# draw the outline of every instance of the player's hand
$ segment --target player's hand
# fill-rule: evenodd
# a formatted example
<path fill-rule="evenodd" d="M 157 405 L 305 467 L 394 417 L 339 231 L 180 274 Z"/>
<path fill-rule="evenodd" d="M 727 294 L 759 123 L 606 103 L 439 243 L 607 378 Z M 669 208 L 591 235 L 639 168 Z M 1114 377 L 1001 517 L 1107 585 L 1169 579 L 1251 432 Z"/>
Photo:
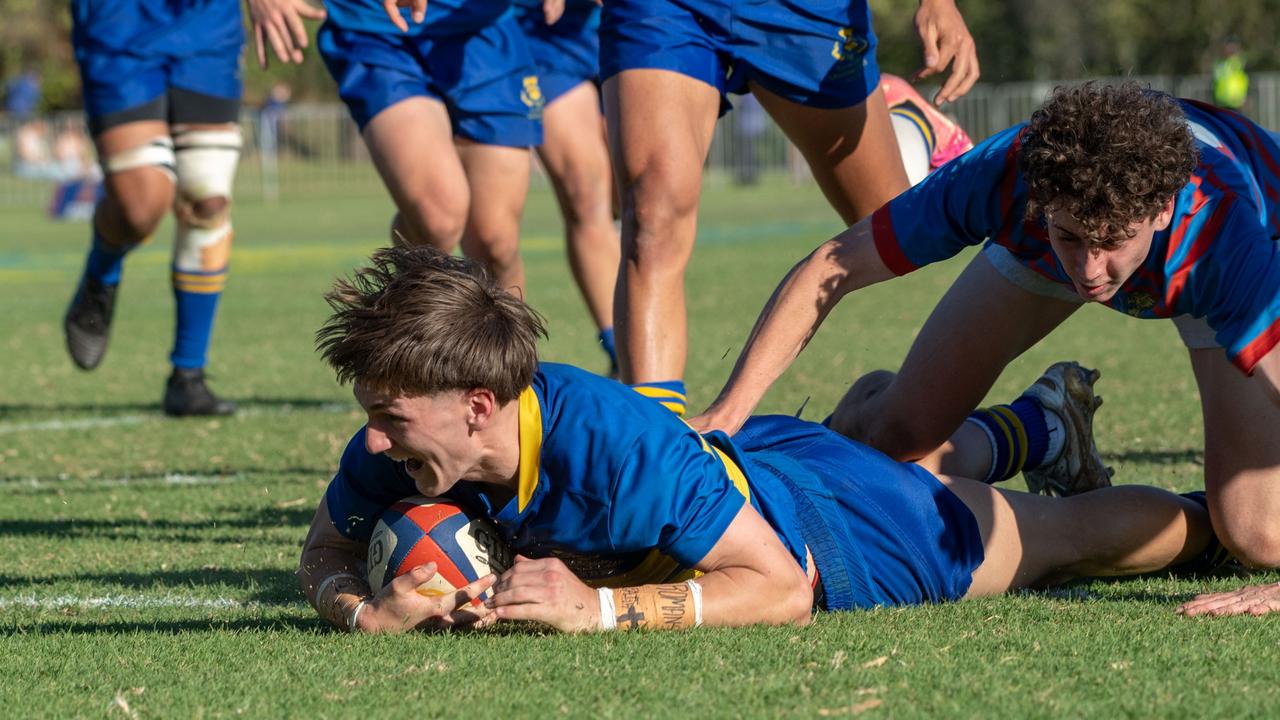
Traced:
<path fill-rule="evenodd" d="M 565 9 L 565 0 L 543 0 L 542 6 L 544 14 L 544 18 L 547 25 L 553 25 L 561 18 Z"/>
<path fill-rule="evenodd" d="M 745 422 L 745 418 L 719 409 L 714 403 L 702 413 L 687 420 L 688 424 L 699 433 L 704 434 L 719 430 L 728 435 L 732 435 L 738 431 Z"/>
<path fill-rule="evenodd" d="M 412 9 L 411 16 L 414 24 L 420 24 L 424 21 L 427 7 L 427 0 L 383 0 L 383 7 L 391 22 L 403 33 L 407 33 L 410 29 L 398 9 L 407 7 Z"/>
<path fill-rule="evenodd" d="M 1248 614 L 1258 616 L 1280 611 L 1280 582 L 1268 584 L 1248 586 L 1234 591 L 1198 595 L 1195 599 L 1180 606 L 1176 611 L 1180 615 L 1191 617 L 1203 615 L 1216 616 L 1223 616 Z"/>
<path fill-rule="evenodd" d="M 416 629 L 454 629 L 472 625 L 486 618 L 491 611 L 483 605 L 475 606 L 470 603 L 492 586 L 497 579 L 495 575 L 489 574 L 452 593 L 443 596 L 427 597 L 417 592 L 418 586 L 430 580 L 436 573 L 436 563 L 427 563 L 395 579 L 381 590 L 360 612 L 357 622 L 359 631 L 374 633 L 396 633 Z"/>
<path fill-rule="evenodd" d="M 306 0 L 247 0 L 253 31 L 257 59 L 260 68 L 266 69 L 268 65 L 267 44 L 281 63 L 302 63 L 304 50 L 309 44 L 308 35 L 302 20 L 323 20 L 326 14 L 324 9 L 310 5 Z"/>
<path fill-rule="evenodd" d="M 513 566 L 495 583 L 492 598 L 485 603 L 499 620 L 520 620 L 540 622 L 565 632 L 593 631 L 601 628 L 599 598 L 597 592 L 584 584 L 558 558 L 535 559 L 517 555 Z"/>
<path fill-rule="evenodd" d="M 961 14 L 956 7 L 954 0 L 921 0 L 920 7 L 915 16 L 915 25 L 923 46 L 923 66 L 910 77 L 913 83 L 941 72 L 951 65 L 951 74 L 933 99 L 934 104 L 939 106 L 947 102 L 951 102 L 965 95 L 980 77 L 980 70 L 975 44 Z"/>

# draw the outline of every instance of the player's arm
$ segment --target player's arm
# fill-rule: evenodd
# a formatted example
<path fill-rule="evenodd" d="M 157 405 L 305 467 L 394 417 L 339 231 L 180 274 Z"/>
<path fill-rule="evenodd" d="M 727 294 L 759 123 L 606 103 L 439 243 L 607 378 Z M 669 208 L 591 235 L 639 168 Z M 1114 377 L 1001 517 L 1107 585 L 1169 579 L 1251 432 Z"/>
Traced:
<path fill-rule="evenodd" d="M 914 18 L 916 29 L 923 47 L 923 66 L 911 76 L 912 83 L 944 71 L 951 64 L 952 72 L 933 99 L 935 106 L 963 97 L 973 86 L 981 74 L 974 41 L 954 0 L 920 0 L 920 6 Z"/>
<path fill-rule="evenodd" d="M 323 20 L 326 14 L 323 9 L 310 4 L 305 0 L 247 0 L 248 10 L 252 25 L 257 59 L 260 67 L 266 69 L 268 65 L 267 44 L 281 63 L 302 63 L 303 51 L 310 44 L 303 20 Z"/>
<path fill-rule="evenodd" d="M 737 431 L 750 415 L 767 390 L 798 356 L 836 304 L 848 293 L 895 276 L 880 257 L 873 238 L 871 218 L 866 218 L 820 246 L 790 270 L 771 296 L 754 326 L 724 388 L 704 413 L 690 420 L 691 425 L 703 432 L 719 429 L 731 434 Z"/>
<path fill-rule="evenodd" d="M 366 544 L 347 538 L 333 525 L 325 498 L 319 505 L 303 547 L 298 573 L 299 583 L 308 601 L 324 619 L 336 628 L 354 632 L 400 632 L 416 629 L 444 629 L 471 624 L 482 618 L 485 613 L 475 613 L 468 604 L 490 587 L 496 578 L 490 574 L 448 596 L 428 597 L 416 593 L 416 588 L 430 579 L 435 572 L 433 563 L 421 566 L 396 579 L 376 594 L 372 593 L 365 579 Z"/>
<path fill-rule="evenodd" d="M 616 628 L 682 629 L 698 624 L 724 626 L 760 624 L 807 624 L 811 618 L 812 592 L 809 580 L 766 521 L 749 503 L 744 503 L 721 537 L 696 567 L 705 573 L 691 582 L 596 590 L 582 583 L 558 558 L 534 560 L 521 558 L 494 584 L 494 595 L 487 603 L 497 619 L 542 622 L 563 631 L 576 632 Z"/>

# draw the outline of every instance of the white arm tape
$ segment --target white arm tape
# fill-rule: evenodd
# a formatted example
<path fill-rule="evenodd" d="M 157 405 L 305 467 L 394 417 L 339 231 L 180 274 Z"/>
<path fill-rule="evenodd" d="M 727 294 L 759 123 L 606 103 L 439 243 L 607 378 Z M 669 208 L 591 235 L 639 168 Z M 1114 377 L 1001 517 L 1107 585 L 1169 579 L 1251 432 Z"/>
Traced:
<path fill-rule="evenodd" d="M 703 625 L 703 602 L 702 589 L 699 583 L 692 579 L 688 579 L 686 583 L 690 589 L 695 615 L 694 627 Z"/>
<path fill-rule="evenodd" d="M 361 612 L 368 604 L 368 600 L 362 599 L 354 608 L 348 619 L 348 631 L 353 633 L 357 631 L 358 625 L 358 618 Z"/>
<path fill-rule="evenodd" d="M 175 156 L 172 140 L 166 136 L 154 138 L 148 142 L 111 155 L 102 163 L 106 174 L 118 173 L 142 167 L 155 167 L 166 173 L 171 180 L 175 179 Z"/>
<path fill-rule="evenodd" d="M 605 587 L 600 587 L 598 593 L 600 606 L 601 624 L 601 629 L 608 631 L 616 629 L 616 608 L 612 589 Z"/>

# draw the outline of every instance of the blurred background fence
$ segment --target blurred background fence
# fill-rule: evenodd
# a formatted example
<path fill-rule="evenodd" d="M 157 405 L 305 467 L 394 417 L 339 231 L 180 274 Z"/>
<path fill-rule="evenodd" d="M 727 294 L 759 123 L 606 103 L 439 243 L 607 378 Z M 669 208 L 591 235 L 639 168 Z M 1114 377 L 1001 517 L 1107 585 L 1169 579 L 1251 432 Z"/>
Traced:
<path fill-rule="evenodd" d="M 236 197 L 273 203 L 299 196 L 332 195 L 377 195 L 384 191 L 356 129 L 343 106 L 335 103 L 298 103 L 282 107 L 246 108 L 242 116 L 245 144 L 237 176 Z M 20 122 L 7 118 L 0 120 L 0 169 L 0 203 L 0 207 L 40 207 L 50 204 L 56 185 L 98 173 L 80 113 L 62 113 Z M 736 109 L 721 120 L 707 162 L 708 183 L 751 183 L 766 175 L 786 174 L 796 183 L 811 182 L 803 160 L 753 99 L 735 98 Z M 1049 82 L 978 84 L 970 93 L 947 109 L 977 142 L 1006 127 L 1026 119 L 1057 83 Z M 1280 73 L 1256 73 L 1251 76 L 1250 100 L 1245 111 L 1267 128 L 1280 128 Z M 1208 100 L 1211 96 L 1210 76 L 1144 76 L 1135 79 L 1178 96 Z M 535 182 L 542 182 L 541 173 L 535 170 Z"/>

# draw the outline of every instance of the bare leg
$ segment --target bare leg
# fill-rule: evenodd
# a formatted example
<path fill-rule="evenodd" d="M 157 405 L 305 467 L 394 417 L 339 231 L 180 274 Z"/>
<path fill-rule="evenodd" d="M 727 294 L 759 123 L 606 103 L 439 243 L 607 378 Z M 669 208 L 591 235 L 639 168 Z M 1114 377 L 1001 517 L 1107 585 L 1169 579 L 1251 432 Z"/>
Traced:
<path fill-rule="evenodd" d="M 1053 498 L 1002 490 L 973 480 L 944 476 L 940 480 L 965 503 L 979 523 L 986 559 L 975 572 L 967 597 L 994 595 L 1014 589 L 1050 585 L 1085 576 L 1117 576 L 1151 572 L 1192 559 L 1205 549 L 1212 535 L 1206 511 L 1196 502 L 1147 485 L 1104 488 L 1070 498 Z"/>
<path fill-rule="evenodd" d="M 897 141 L 883 93 L 879 86 L 862 104 L 835 110 L 811 108 L 784 99 L 753 83 L 752 92 L 806 158 L 816 180 L 831 204 L 846 223 L 852 224 L 867 216 L 909 187 Z"/>
<path fill-rule="evenodd" d="M 701 169 L 709 149 L 720 99 L 716 88 L 678 73 L 663 70 L 639 69 L 624 71 L 605 82 L 606 114 L 614 169 L 622 199 L 622 260 L 615 297 L 615 315 L 621 377 L 628 383 L 682 379 L 687 349 L 687 330 L 684 272 L 693 248 L 701 186 Z"/>
<path fill-rule="evenodd" d="M 524 268 L 519 252 L 519 226 L 528 189 L 530 166 L 529 150 L 522 148 L 481 144 L 459 139 L 457 145 L 471 191 L 472 201 L 461 246 L 466 256 L 484 264 L 500 286 L 524 298 Z"/>
<path fill-rule="evenodd" d="M 1213 525 L 1223 545 L 1244 564 L 1261 568 L 1280 568 L 1280 446 L 1275 431 L 1280 427 L 1280 405 L 1273 401 L 1261 372 L 1249 378 L 1231 366 L 1221 348 L 1190 350 L 1192 363 L 1202 399 L 1205 434 L 1205 489 Z"/>
<path fill-rule="evenodd" d="M 447 110 L 442 102 L 424 97 L 413 97 L 398 103 L 377 114 L 364 129 L 363 135 L 374 163 L 399 211 L 393 229 L 411 243 L 429 245 L 450 253 L 459 244 L 466 226 L 470 195 L 465 173 L 454 144 Z"/>
<path fill-rule="evenodd" d="M 569 264 L 597 329 L 603 330 L 613 326 L 613 298 L 620 260 L 619 238 L 613 223 L 612 204 L 613 192 L 608 153 L 597 91 L 592 83 L 584 82 L 552 102 L 544 111 L 544 144 L 537 150 L 553 184 L 565 223 Z"/>
<path fill-rule="evenodd" d="M 977 407 L 1006 365 L 1064 321 L 1079 305 L 1025 291 L 1002 276 L 981 253 L 967 267 L 930 316 L 896 375 L 885 374 L 855 385 L 837 407 L 831 422 L 832 429 L 872 446 L 900 460 L 915 461 L 935 473 L 984 478 L 991 462 L 989 444 L 981 431 L 962 421 Z"/>

